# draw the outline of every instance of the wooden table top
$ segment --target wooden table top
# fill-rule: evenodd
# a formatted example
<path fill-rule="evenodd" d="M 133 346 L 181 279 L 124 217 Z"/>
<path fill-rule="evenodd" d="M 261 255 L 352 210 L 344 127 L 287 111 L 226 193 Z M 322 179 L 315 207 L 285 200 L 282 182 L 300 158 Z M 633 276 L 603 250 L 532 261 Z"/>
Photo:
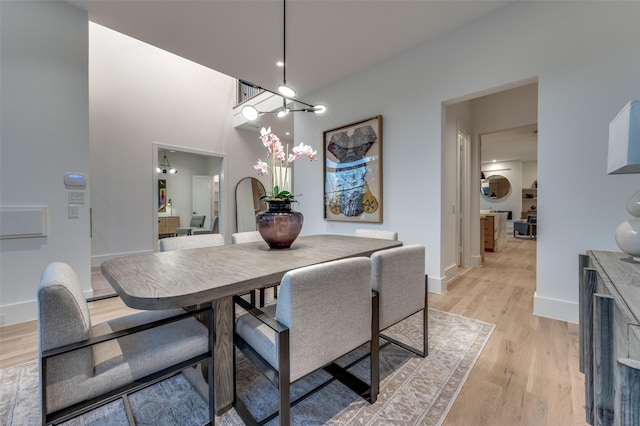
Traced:
<path fill-rule="evenodd" d="M 629 255 L 619 252 L 597 251 L 588 251 L 597 262 L 593 267 L 601 272 L 603 281 L 619 305 L 627 308 L 631 317 L 635 319 L 636 323 L 640 325 L 640 263 L 634 261 Z"/>
<path fill-rule="evenodd" d="M 323 235 L 300 236 L 289 249 L 277 250 L 270 249 L 264 242 L 237 244 L 127 256 L 106 261 L 101 266 L 102 273 L 128 307 L 151 310 L 189 306 L 247 292 L 278 283 L 286 272 L 293 269 L 334 260 L 358 256 L 369 256 L 376 251 L 401 246 L 403 242 L 343 235 Z"/>

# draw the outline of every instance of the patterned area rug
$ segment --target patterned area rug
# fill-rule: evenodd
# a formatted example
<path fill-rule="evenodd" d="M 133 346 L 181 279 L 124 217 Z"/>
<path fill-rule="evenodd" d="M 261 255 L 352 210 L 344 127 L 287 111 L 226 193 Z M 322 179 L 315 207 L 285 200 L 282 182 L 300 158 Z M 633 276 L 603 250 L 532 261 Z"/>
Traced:
<path fill-rule="evenodd" d="M 298 425 L 347 424 L 440 425 L 444 419 L 494 329 L 494 325 L 453 314 L 429 309 L 429 356 L 420 358 L 393 345 L 387 346 L 380 351 L 381 365 L 381 385 L 378 400 L 373 406 L 359 398 L 339 382 L 334 382 L 292 408 L 292 423 Z M 181 374 L 129 396 L 136 421 L 139 425 L 196 425 L 207 423 L 209 407 Z M 34 361 L 0 371 L 0 424 L 11 426 L 40 424 L 37 362 Z M 253 414 L 260 420 L 277 409 L 277 390 L 244 357 L 238 356 L 238 393 Z M 127 425 L 123 403 L 119 400 L 65 423 L 69 425 Z M 421 338 L 420 315 L 415 315 L 388 330 L 387 334 L 418 347 Z M 293 385 L 292 399 L 327 379 L 328 375 L 320 370 Z M 242 421 L 233 409 L 216 419 L 216 425 L 243 425 Z M 351 371 L 368 382 L 368 359 L 352 367 Z M 345 365 L 358 357 L 361 350 L 357 350 L 338 361 Z M 277 418 L 268 424 L 277 425 Z"/>

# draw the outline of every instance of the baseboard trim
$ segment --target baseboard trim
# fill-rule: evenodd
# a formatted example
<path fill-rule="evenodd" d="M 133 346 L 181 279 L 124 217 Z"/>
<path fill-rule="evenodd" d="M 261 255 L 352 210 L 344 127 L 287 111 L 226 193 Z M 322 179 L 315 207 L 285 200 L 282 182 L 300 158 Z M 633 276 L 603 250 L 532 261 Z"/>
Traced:
<path fill-rule="evenodd" d="M 472 255 L 470 261 L 471 264 L 470 267 L 478 267 L 482 265 L 482 259 L 481 255 Z"/>
<path fill-rule="evenodd" d="M 37 300 L 30 301 L 7 305 L 0 306 L 0 315 L 4 316 L 4 326 L 35 320 L 37 320 L 38 312 Z"/>
<path fill-rule="evenodd" d="M 38 316 L 38 304 L 36 299 L 33 300 L 9 305 L 0 305 L 0 314 L 4 319 L 2 326 L 6 326 L 30 321 L 37 320 Z M 93 296 L 93 290 L 82 291 L 86 299 Z"/>
<path fill-rule="evenodd" d="M 444 274 L 447 279 L 447 281 L 449 281 L 456 276 L 457 276 L 458 272 L 458 265 L 456 264 L 452 264 L 452 265 L 445 269 Z"/>
<path fill-rule="evenodd" d="M 535 291 L 534 296 L 534 306 L 533 311 L 534 315 L 564 321 L 571 323 L 578 323 L 578 314 L 579 308 L 578 303 L 569 301 L 549 298 L 540 296 Z"/>
<path fill-rule="evenodd" d="M 440 294 L 447 292 L 447 276 L 438 278 L 430 276 L 428 278 L 427 288 L 428 292 Z"/>

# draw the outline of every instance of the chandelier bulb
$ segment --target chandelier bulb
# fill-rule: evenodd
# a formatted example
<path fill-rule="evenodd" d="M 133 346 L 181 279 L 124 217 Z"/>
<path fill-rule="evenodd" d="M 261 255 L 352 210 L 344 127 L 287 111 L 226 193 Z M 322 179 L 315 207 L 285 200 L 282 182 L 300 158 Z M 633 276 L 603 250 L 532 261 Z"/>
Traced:
<path fill-rule="evenodd" d="M 250 105 L 245 105 L 241 110 L 241 114 L 245 119 L 249 121 L 253 121 L 257 119 L 258 118 L 260 114 L 259 112 L 254 106 Z"/>
<path fill-rule="evenodd" d="M 295 96 L 296 94 L 295 90 L 289 87 L 285 84 L 284 83 L 278 86 L 278 92 L 282 95 L 287 98 L 291 98 Z"/>
<path fill-rule="evenodd" d="M 277 113 L 277 117 L 280 118 L 282 118 L 286 116 L 290 111 L 291 110 L 287 108 L 283 108 Z"/>

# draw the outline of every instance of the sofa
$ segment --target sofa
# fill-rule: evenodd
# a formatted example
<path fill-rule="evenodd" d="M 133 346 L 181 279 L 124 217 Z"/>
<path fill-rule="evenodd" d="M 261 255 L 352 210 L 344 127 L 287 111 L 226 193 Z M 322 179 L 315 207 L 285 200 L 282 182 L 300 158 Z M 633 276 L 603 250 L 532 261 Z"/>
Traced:
<path fill-rule="evenodd" d="M 532 239 L 536 237 L 537 233 L 537 215 L 528 215 L 526 220 L 518 221 L 513 221 L 514 238 L 518 235 L 525 235 Z"/>

